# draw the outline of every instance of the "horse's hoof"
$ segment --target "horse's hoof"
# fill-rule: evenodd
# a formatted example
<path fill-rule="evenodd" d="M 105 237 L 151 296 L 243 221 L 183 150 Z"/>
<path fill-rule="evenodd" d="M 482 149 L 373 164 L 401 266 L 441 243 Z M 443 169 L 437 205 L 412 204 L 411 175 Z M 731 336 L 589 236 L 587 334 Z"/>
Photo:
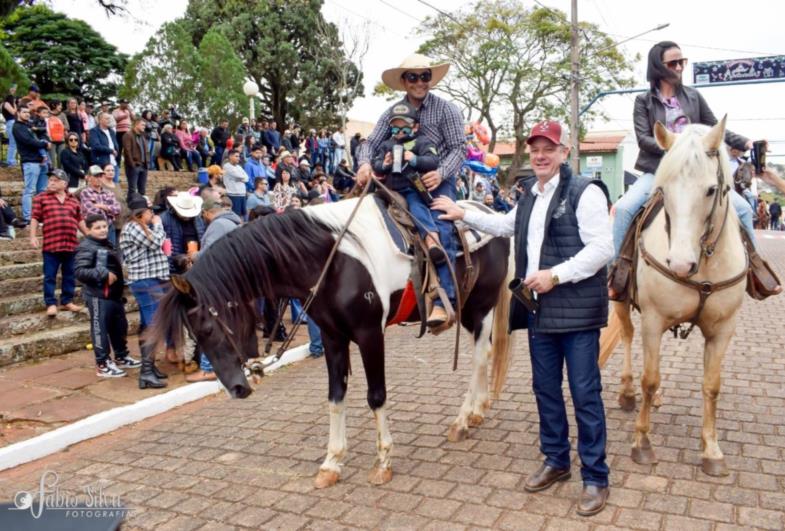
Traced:
<path fill-rule="evenodd" d="M 622 410 L 627 412 L 635 410 L 636 400 L 634 395 L 629 395 L 619 394 L 618 402 Z"/>
<path fill-rule="evenodd" d="M 633 447 L 631 453 L 631 457 L 634 462 L 638 464 L 647 465 L 656 464 L 658 461 L 654 452 L 651 446 L 639 448 L 640 447 Z"/>
<path fill-rule="evenodd" d="M 729 472 L 726 464 L 724 458 L 717 459 L 707 458 L 702 458 L 702 471 L 709 476 L 720 477 L 728 476 Z"/>
<path fill-rule="evenodd" d="M 338 482 L 339 478 L 338 472 L 331 470 L 320 469 L 314 481 L 314 488 L 321 489 L 333 486 Z"/>
<path fill-rule="evenodd" d="M 480 415 L 476 414 L 470 414 L 468 418 L 468 425 L 471 427 L 478 427 L 482 425 L 484 421 L 484 417 Z"/>
<path fill-rule="evenodd" d="M 372 484 L 377 486 L 382 485 L 391 481 L 393 474 L 391 467 L 385 468 L 377 467 L 372 468 L 369 472 L 368 477 L 368 482 Z"/>
<path fill-rule="evenodd" d="M 466 440 L 468 437 L 468 428 L 461 428 L 454 424 L 451 426 L 447 437 L 449 442 L 460 442 Z"/>

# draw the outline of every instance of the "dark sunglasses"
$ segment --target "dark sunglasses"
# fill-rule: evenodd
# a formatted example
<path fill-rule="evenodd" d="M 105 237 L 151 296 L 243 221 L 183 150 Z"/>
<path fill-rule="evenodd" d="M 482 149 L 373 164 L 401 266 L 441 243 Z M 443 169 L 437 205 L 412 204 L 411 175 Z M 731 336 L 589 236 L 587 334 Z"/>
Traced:
<path fill-rule="evenodd" d="M 680 58 L 682 59 L 677 59 L 665 62 L 664 64 L 669 68 L 671 69 L 675 69 L 679 65 L 683 67 L 687 65 L 688 59 L 686 58 Z"/>
<path fill-rule="evenodd" d="M 69 144 L 71 142 L 78 142 L 78 139 L 76 138 L 69 138 L 68 140 Z"/>
<path fill-rule="evenodd" d="M 426 83 L 431 81 L 432 77 L 432 72 L 430 70 L 417 74 L 419 73 L 414 72 L 406 72 L 402 74 L 402 78 L 411 83 L 415 83 L 419 80 Z"/>
<path fill-rule="evenodd" d="M 392 135 L 396 135 L 400 132 L 403 132 L 406 136 L 411 135 L 413 131 L 413 127 L 406 126 L 402 127 L 392 126 L 390 129 Z"/>

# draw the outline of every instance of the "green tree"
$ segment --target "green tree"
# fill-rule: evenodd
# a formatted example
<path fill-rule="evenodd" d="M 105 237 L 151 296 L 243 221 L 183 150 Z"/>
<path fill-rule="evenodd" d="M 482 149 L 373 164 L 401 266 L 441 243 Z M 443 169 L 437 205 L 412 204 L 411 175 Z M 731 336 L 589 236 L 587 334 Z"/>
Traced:
<path fill-rule="evenodd" d="M 197 111 L 197 105 L 195 96 L 198 67 L 198 53 L 191 41 L 190 33 L 183 21 L 175 21 L 164 24 L 148 41 L 143 51 L 133 56 L 129 61 L 125 71 L 125 82 L 120 94 L 131 100 L 140 108 L 147 108 L 159 111 L 174 105 L 188 116 Z"/>
<path fill-rule="evenodd" d="M 199 110 L 198 116 L 202 119 L 204 123 L 215 124 L 223 118 L 239 117 L 248 105 L 248 99 L 244 94 L 242 87 L 246 77 L 244 65 L 235 52 L 231 44 L 223 34 L 215 29 L 210 29 L 205 35 L 199 45 L 197 88 L 196 94 Z"/>
<path fill-rule="evenodd" d="M 11 84 L 15 84 L 19 87 L 18 94 L 23 94 L 25 89 L 31 84 L 25 72 L 14 60 L 5 47 L 0 44 L 0 94 L 6 94 Z"/>
<path fill-rule="evenodd" d="M 343 93 L 337 89 L 344 67 L 345 55 L 338 61 L 330 51 L 342 48 L 336 27 L 325 22 L 321 14 L 322 0 L 273 0 L 250 2 L 246 0 L 190 0 L 185 17 L 190 27 L 194 45 L 212 28 L 220 30 L 232 44 L 245 66 L 248 76 L 259 85 L 261 100 L 281 128 L 292 118 L 302 124 L 335 124 L 339 122 L 339 107 L 348 101 L 350 106 L 357 84 L 353 81 L 362 74 L 356 68 L 351 71 Z M 326 27 L 329 31 L 316 31 Z"/>
<path fill-rule="evenodd" d="M 55 13 L 42 4 L 29 7 L 16 9 L 0 23 L 0 41 L 16 61 L 38 85 L 44 97 L 50 94 L 67 94 L 96 100 L 114 96 L 128 57 L 118 52 L 116 48 L 108 43 L 84 21 L 68 19 L 64 14 Z"/>
<path fill-rule="evenodd" d="M 512 166 L 513 175 L 521 166 L 524 159 L 526 134 L 533 123 L 545 117 L 566 120 L 569 113 L 569 72 L 570 24 L 564 12 L 549 8 L 527 9 L 521 0 L 484 0 L 467 9 L 426 19 L 420 29 L 431 36 L 421 47 L 422 51 L 452 63 L 451 73 L 438 87 L 468 109 L 475 110 L 488 125 L 494 135 L 501 128 L 510 129 L 516 145 Z M 600 91 L 632 85 L 630 60 L 615 47 L 612 40 L 594 24 L 580 23 L 582 33 L 586 38 L 580 65 L 582 95 L 589 95 Z M 586 120 L 593 117 L 590 112 L 582 118 Z"/>
<path fill-rule="evenodd" d="M 159 111 L 173 105 L 192 121 L 206 125 L 213 124 L 225 117 L 236 123 L 247 101 L 242 91 L 245 69 L 228 40 L 217 30 L 209 30 L 197 47 L 193 44 L 189 26 L 182 19 L 165 24 L 147 43 L 144 50 L 130 59 L 125 74 L 125 82 L 121 94 L 130 99 L 141 108 L 147 108 Z"/>

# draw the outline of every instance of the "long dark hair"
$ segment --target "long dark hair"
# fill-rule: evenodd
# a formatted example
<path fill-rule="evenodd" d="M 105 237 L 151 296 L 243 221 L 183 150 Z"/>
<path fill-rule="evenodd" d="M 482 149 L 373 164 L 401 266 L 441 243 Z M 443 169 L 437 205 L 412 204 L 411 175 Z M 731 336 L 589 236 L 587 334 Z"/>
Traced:
<path fill-rule="evenodd" d="M 646 77 L 649 82 L 652 91 L 659 87 L 660 81 L 665 80 L 677 87 L 681 84 L 681 77 L 673 70 L 668 68 L 663 62 L 663 56 L 666 51 L 671 48 L 680 48 L 675 42 L 669 41 L 661 41 L 653 46 L 649 51 Z"/>

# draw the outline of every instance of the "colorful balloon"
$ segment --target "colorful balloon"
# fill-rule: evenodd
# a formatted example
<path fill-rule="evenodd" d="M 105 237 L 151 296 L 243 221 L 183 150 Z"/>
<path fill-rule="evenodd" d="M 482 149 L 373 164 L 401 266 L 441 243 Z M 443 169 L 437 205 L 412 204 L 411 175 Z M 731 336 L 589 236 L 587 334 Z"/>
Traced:
<path fill-rule="evenodd" d="M 482 175 L 495 175 L 497 172 L 497 168 L 491 168 L 479 161 L 465 161 L 464 166 L 468 167 L 470 170 Z"/>
<path fill-rule="evenodd" d="M 486 127 L 479 122 L 472 122 L 472 129 L 476 137 L 480 142 L 481 144 L 486 145 L 490 142 L 490 136 L 488 131 Z"/>
<path fill-rule="evenodd" d="M 500 160 L 499 156 L 493 153 L 486 153 L 484 158 L 484 162 L 488 167 L 493 168 L 499 167 Z"/>
<path fill-rule="evenodd" d="M 482 161 L 485 154 L 484 152 L 475 146 L 469 145 L 467 148 L 467 152 L 466 159 L 472 161 Z"/>

